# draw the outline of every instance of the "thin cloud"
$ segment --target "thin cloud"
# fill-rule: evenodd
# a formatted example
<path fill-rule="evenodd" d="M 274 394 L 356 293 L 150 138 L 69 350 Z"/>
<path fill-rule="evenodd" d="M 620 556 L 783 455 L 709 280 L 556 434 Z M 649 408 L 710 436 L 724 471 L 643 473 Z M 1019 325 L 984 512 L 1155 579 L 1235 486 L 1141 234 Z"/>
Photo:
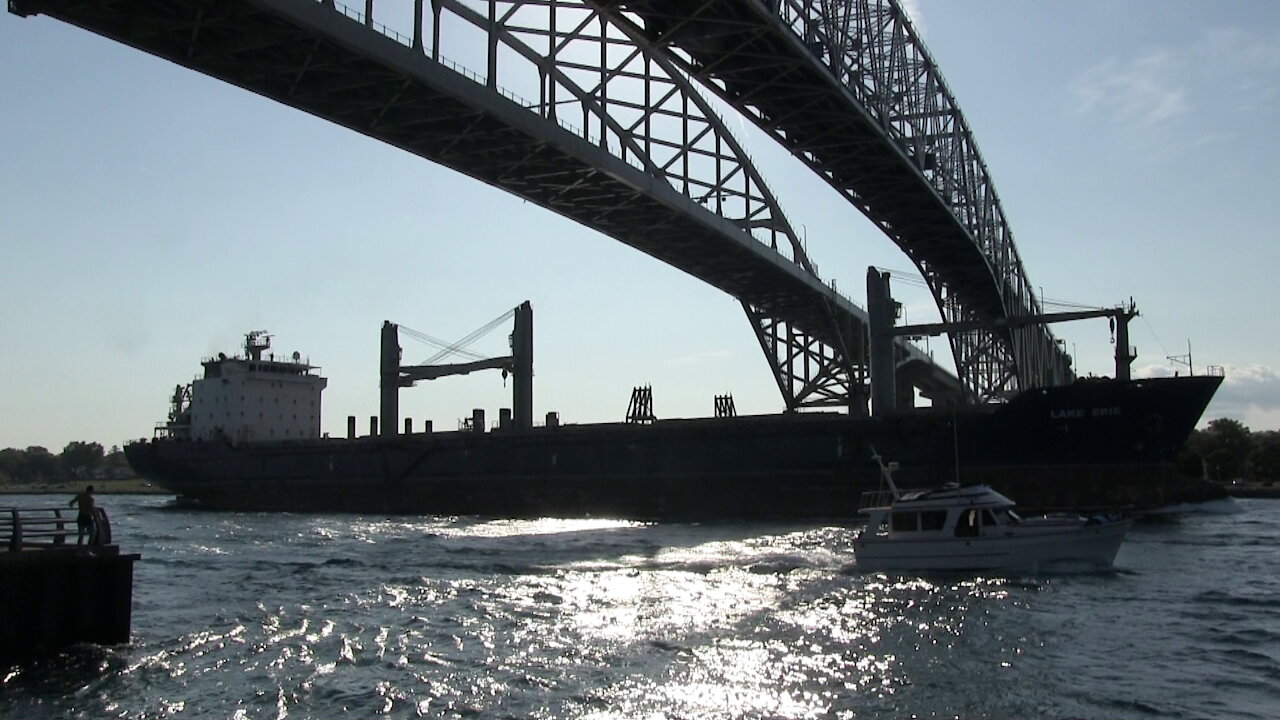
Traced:
<path fill-rule="evenodd" d="M 1233 106 L 1238 113 L 1253 114 L 1272 111 L 1276 105 L 1277 91 L 1274 81 L 1275 73 L 1280 70 L 1280 32 L 1263 33 L 1251 30 L 1229 28 L 1208 30 L 1197 48 L 1198 56 L 1205 66 L 1215 68 L 1215 78 L 1231 78 L 1230 83 L 1220 88 L 1234 97 L 1225 104 Z"/>
<path fill-rule="evenodd" d="M 661 362 L 663 367 L 674 367 L 705 364 L 709 362 L 722 361 L 732 355 L 732 352 L 726 349 L 720 349 L 668 358 Z"/>
<path fill-rule="evenodd" d="M 1273 368 L 1257 365 L 1243 367 L 1228 366 L 1224 369 L 1225 375 L 1224 381 L 1214 401 L 1215 407 L 1225 410 L 1235 410 L 1242 413 L 1251 409 L 1280 410 L 1280 375 Z"/>
<path fill-rule="evenodd" d="M 1215 108 L 1231 107 L 1240 112 L 1254 114 L 1270 111 L 1276 104 L 1275 72 L 1280 71 L 1280 32 L 1268 32 L 1250 28 L 1216 28 L 1204 30 L 1198 40 L 1185 46 L 1148 48 L 1131 57 L 1113 57 L 1102 60 L 1081 73 L 1069 86 L 1079 114 L 1096 116 L 1108 122 L 1144 131 L 1168 125 L 1183 117 Z M 1223 139 L 1220 131 L 1205 131 L 1188 141 L 1202 146 Z"/>
<path fill-rule="evenodd" d="M 1202 428 L 1210 420 L 1224 417 L 1241 421 L 1254 431 L 1280 429 L 1280 372 L 1268 366 L 1259 365 L 1237 366 L 1228 365 L 1223 368 L 1224 380 L 1204 414 L 1201 423 Z M 1152 366 L 1135 368 L 1135 375 L 1139 377 L 1171 377 L 1175 372 L 1168 366 Z"/>
<path fill-rule="evenodd" d="M 1199 48 L 1208 60 L 1224 64 L 1233 65 L 1243 68 L 1252 68 L 1265 71 L 1280 68 L 1280 33 L 1273 33 L 1269 36 L 1260 36 L 1253 32 L 1238 28 L 1221 28 L 1207 30 Z"/>
<path fill-rule="evenodd" d="M 1221 144 L 1227 143 L 1236 140 L 1239 136 L 1235 133 L 1209 132 L 1196 137 L 1188 143 L 1188 148 L 1198 148 L 1210 145 Z"/>
<path fill-rule="evenodd" d="M 1139 56 L 1125 61 L 1109 58 L 1085 71 L 1072 85 L 1072 93 L 1077 98 L 1079 112 L 1083 114 L 1097 113 L 1104 114 L 1121 123 L 1148 128 L 1165 123 L 1188 112 L 1191 108 L 1185 89 L 1175 84 L 1181 62 L 1173 53 L 1163 50 L 1151 50 Z"/>

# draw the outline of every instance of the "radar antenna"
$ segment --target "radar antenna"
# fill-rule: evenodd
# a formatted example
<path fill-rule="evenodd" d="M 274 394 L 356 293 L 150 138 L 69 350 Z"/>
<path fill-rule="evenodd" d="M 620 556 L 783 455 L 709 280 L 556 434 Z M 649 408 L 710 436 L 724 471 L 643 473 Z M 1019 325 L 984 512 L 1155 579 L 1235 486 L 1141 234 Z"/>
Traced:
<path fill-rule="evenodd" d="M 255 361 L 260 360 L 263 351 L 270 347 L 270 334 L 265 330 L 256 330 L 248 332 L 245 336 L 245 350 L 248 358 Z"/>

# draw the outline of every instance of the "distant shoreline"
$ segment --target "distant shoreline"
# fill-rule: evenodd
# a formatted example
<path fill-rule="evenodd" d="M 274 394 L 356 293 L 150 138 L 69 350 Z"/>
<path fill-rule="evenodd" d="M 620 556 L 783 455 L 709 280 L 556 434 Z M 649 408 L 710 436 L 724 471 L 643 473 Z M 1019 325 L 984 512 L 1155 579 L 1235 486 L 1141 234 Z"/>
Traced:
<path fill-rule="evenodd" d="M 1242 498 L 1280 498 L 1280 487 L 1249 486 L 1227 488 L 1228 493 L 1233 497 Z"/>
<path fill-rule="evenodd" d="M 12 483 L 0 485 L 0 495 L 74 495 L 84 489 L 86 485 L 94 485 L 94 495 L 141 494 L 173 495 L 174 493 L 140 478 L 131 478 L 119 480 L 79 480 L 72 482 L 42 483 L 36 484 L 20 484 Z"/>
<path fill-rule="evenodd" d="M 130 495 L 174 495 L 176 494 L 162 489 L 146 490 L 111 490 L 99 491 L 95 489 L 94 496 Z M 9 489 L 0 489 L 0 496 L 15 495 L 60 495 L 75 495 L 78 490 L 61 491 L 57 490 L 41 490 Z"/>

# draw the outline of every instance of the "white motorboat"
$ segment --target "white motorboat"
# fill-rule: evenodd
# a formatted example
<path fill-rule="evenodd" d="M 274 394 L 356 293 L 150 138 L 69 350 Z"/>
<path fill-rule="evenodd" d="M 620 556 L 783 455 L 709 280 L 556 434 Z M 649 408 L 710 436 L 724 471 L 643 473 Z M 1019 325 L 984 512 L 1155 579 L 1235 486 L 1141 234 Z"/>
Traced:
<path fill-rule="evenodd" d="M 868 525 L 855 542 L 856 565 L 863 571 L 955 571 L 988 570 L 1104 569 L 1111 567 L 1132 520 L 1098 516 L 1087 518 L 1077 514 L 1058 514 L 1024 519 L 1015 512 L 1015 502 L 984 485 L 960 486 L 954 482 L 934 490 L 899 492 L 891 477 L 898 464 L 885 465 L 875 456 L 889 490 L 864 494 L 862 511 L 868 514 Z"/>

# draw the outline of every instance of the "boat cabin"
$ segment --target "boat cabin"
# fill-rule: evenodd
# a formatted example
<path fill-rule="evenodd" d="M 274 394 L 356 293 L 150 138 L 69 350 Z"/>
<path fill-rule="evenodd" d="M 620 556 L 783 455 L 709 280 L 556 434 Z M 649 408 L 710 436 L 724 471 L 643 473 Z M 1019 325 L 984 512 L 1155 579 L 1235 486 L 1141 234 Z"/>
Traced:
<path fill-rule="evenodd" d="M 972 486 L 962 487 L 952 484 L 940 489 L 905 493 L 888 504 L 864 508 L 868 515 L 867 532 L 881 537 L 896 538 L 908 536 L 921 538 L 942 536 L 973 537 L 992 534 L 1003 528 L 1022 523 L 1022 519 L 1013 510 L 1015 503 L 987 486 Z"/>

